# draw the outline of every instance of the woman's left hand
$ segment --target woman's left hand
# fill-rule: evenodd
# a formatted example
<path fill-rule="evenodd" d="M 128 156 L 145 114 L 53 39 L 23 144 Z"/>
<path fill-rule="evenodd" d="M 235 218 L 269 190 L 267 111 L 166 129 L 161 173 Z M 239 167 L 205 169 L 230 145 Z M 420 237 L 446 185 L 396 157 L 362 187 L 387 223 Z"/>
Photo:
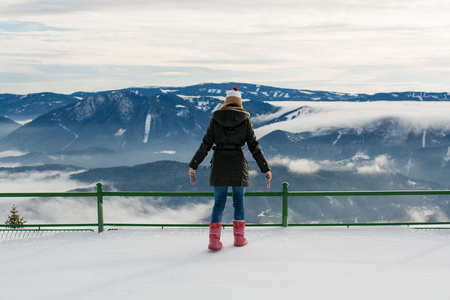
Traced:
<path fill-rule="evenodd" d="M 191 168 L 189 168 L 189 172 L 190 182 L 191 184 L 195 184 L 197 181 L 195 174 L 195 170 Z"/>

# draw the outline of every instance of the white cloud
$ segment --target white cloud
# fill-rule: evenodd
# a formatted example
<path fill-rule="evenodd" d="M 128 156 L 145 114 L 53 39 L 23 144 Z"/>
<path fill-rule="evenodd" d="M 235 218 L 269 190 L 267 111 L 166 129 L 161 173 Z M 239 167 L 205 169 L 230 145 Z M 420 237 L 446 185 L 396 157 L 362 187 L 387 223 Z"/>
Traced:
<path fill-rule="evenodd" d="M 4 193 L 29 192 L 63 192 L 74 189 L 94 186 L 94 184 L 86 184 L 71 180 L 69 176 L 75 172 L 48 171 L 38 172 L 39 171 L 17 172 L 14 173 L 3 171 L 0 174 L 0 192 Z M 79 212 L 84 216 L 88 206 L 96 204 L 95 200 L 89 199 L 76 199 L 60 198 L 49 200 L 26 198 L 19 198 L 0 198 L 3 204 L 0 207 L 0 216 L 6 216 L 12 204 L 16 204 L 25 219 L 30 219 L 30 223 L 34 219 L 41 220 L 51 216 L 56 219 L 60 217 L 59 221 L 63 222 L 63 216 L 67 218 L 67 221 L 74 219 Z"/>
<path fill-rule="evenodd" d="M 175 209 L 169 208 L 161 204 L 161 200 L 157 198 L 143 197 L 104 197 L 104 214 L 105 222 L 146 223 L 199 223 L 210 214 L 212 206 L 211 202 L 193 205 L 187 204 Z M 57 198 L 1 198 L 0 217 L 6 219 L 14 203 L 19 210 L 19 214 L 27 220 L 29 224 L 44 223 L 97 223 L 97 202 L 95 197 L 82 197 L 66 198 L 59 197 Z M 31 192 L 64 192 L 75 189 L 93 187 L 96 183 L 82 183 L 69 179 L 73 172 L 51 171 L 39 172 L 35 171 L 11 173 L 3 171 L 0 174 L 0 193 Z"/>
<path fill-rule="evenodd" d="M 391 171 L 390 167 L 392 166 L 392 163 L 387 155 L 379 155 L 381 156 L 377 156 L 374 160 L 364 163 L 361 165 L 357 167 L 357 173 L 363 174 L 382 173 L 386 173 Z"/>
<path fill-rule="evenodd" d="M 210 215 L 212 207 L 212 203 L 206 203 L 194 205 L 190 204 L 182 206 L 176 209 L 165 207 L 159 207 L 155 204 L 159 201 L 158 199 L 144 198 L 139 197 L 135 198 L 109 197 L 104 203 L 105 218 L 105 222 L 124 223 L 151 223 L 155 224 L 164 223 L 187 223 L 185 224 L 201 223 L 202 220 Z"/>
<path fill-rule="evenodd" d="M 154 152 L 157 154 L 167 154 L 172 155 L 176 154 L 176 151 L 170 150 L 162 150 L 164 151 Z"/>
<path fill-rule="evenodd" d="M 259 174 L 259 172 L 255 170 L 249 170 L 249 177 L 257 177 Z"/>
<path fill-rule="evenodd" d="M 281 130 L 293 133 L 306 132 L 314 132 L 319 133 L 331 129 L 354 129 L 358 131 L 372 128 L 383 119 L 390 118 L 399 122 L 396 131 L 390 133 L 394 135 L 403 135 L 409 132 L 420 133 L 431 128 L 450 132 L 450 124 L 448 116 L 450 109 L 450 102 L 416 102 L 408 101 L 392 102 L 386 101 L 364 102 L 295 102 L 269 102 L 273 105 L 282 107 L 280 111 L 272 115 L 263 117 L 267 120 L 277 118 L 282 114 L 300 107 L 305 107 L 309 108 L 308 113 L 303 114 L 297 118 L 275 123 L 255 129 L 256 137 L 261 138 L 265 135 L 275 130 Z"/>
<path fill-rule="evenodd" d="M 162 73 L 158 73 L 155 75 L 168 76 L 176 76 L 185 75 L 189 75 L 189 73 L 187 72 L 160 72 Z"/>
<path fill-rule="evenodd" d="M 151 198 L 135 197 L 136 198 L 114 197 L 108 197 L 104 199 L 103 209 L 104 215 L 104 222 L 115 223 L 127 223 L 160 224 L 168 223 L 191 224 L 200 223 L 211 214 L 212 203 L 203 203 L 194 205 L 190 204 L 174 209 L 167 207 L 159 207 L 157 204 L 159 200 Z M 76 197 L 77 198 L 64 198 L 26 199 L 12 202 L 2 206 L 0 210 L 1 216 L 6 218 L 12 205 L 15 204 L 19 211 L 19 214 L 27 220 L 29 224 L 37 224 L 41 223 L 54 224 L 68 224 L 91 223 L 97 223 L 97 204 L 96 199 Z"/>
<path fill-rule="evenodd" d="M 297 159 L 281 156 L 277 156 L 268 161 L 272 165 L 278 165 L 285 166 L 290 172 L 299 174 L 304 173 L 309 174 L 314 173 L 321 169 L 323 170 L 342 171 L 353 171 L 361 174 L 384 173 L 396 171 L 393 169 L 394 163 L 387 155 L 380 155 L 372 159 L 366 155 L 358 154 L 349 160 L 337 161 L 328 161 L 330 160 L 317 161 L 306 159 Z"/>
<path fill-rule="evenodd" d="M 292 159 L 285 157 L 279 156 L 277 156 L 272 159 L 268 162 L 272 165 L 279 165 L 286 166 L 290 172 L 295 173 L 313 173 L 319 170 L 320 169 L 320 165 L 315 162 L 311 160 L 305 159 Z"/>
<path fill-rule="evenodd" d="M 89 185 L 74 181 L 68 177 L 75 172 L 49 171 L 41 171 L 43 172 L 36 171 L 18 172 L 12 173 L 4 171 L 0 171 L 0 191 L 5 193 L 10 192 L 62 192 L 73 189 L 85 187 Z"/>
<path fill-rule="evenodd" d="M 121 87 L 151 84 L 166 85 L 183 85 L 208 81 L 237 81 L 267 83 L 288 87 L 362 92 L 385 91 L 398 88 L 412 90 L 447 90 L 450 53 L 448 46 L 442 43 L 450 37 L 448 29 L 450 21 L 446 13 L 450 8 L 450 2 L 436 0 L 426 1 L 412 0 L 367 2 L 348 0 L 333 1 L 289 0 L 281 3 L 273 1 L 240 1 L 214 2 L 202 0 L 190 1 L 113 1 L 97 0 L 91 1 L 21 0 L 1 2 L 0 13 L 4 18 L 0 33 L 7 46 L 0 53 L 5 88 L 10 91 L 22 93 L 41 88 L 57 91 L 76 91 L 85 86 L 100 90 L 111 87 L 108 78 L 93 74 L 89 77 L 79 73 L 66 74 L 64 80 L 58 79 L 61 75 L 51 70 L 62 65 L 101 67 L 99 66 L 146 66 L 176 68 L 171 70 L 156 71 L 142 78 L 134 77 L 134 84 L 130 83 L 129 75 L 121 73 L 118 69 L 108 75 L 116 79 L 114 84 Z M 31 66 L 37 74 L 19 73 L 18 69 Z M 37 66 L 50 66 L 48 71 L 37 71 Z M 27 74 L 30 82 L 26 85 L 19 85 Z M 16 24 L 16 32 L 12 32 L 11 23 Z"/>
<path fill-rule="evenodd" d="M 430 218 L 431 217 L 432 217 L 438 220 L 442 220 L 444 222 L 448 219 L 444 212 L 437 207 L 412 207 L 406 210 L 407 215 L 408 213 L 409 219 L 413 222 L 428 222 Z"/>
<path fill-rule="evenodd" d="M 9 150 L 10 151 L 6 151 L 0 152 L 0 158 L 8 157 L 21 156 L 26 154 L 25 152 Z"/>

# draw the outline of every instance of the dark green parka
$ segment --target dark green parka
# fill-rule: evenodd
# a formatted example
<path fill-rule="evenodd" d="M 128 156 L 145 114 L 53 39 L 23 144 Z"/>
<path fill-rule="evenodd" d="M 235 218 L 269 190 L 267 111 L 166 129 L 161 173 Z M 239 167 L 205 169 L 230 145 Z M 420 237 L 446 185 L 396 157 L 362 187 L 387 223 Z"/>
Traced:
<path fill-rule="evenodd" d="M 240 186 L 249 187 L 248 165 L 243 148 L 246 142 L 250 152 L 263 173 L 270 171 L 270 168 L 262 151 L 254 132 L 253 126 L 249 118 L 249 113 L 241 108 L 224 106 L 214 113 L 205 135 L 199 148 L 190 162 L 189 166 L 196 170 L 213 147 L 214 153 L 211 162 L 210 186 Z"/>

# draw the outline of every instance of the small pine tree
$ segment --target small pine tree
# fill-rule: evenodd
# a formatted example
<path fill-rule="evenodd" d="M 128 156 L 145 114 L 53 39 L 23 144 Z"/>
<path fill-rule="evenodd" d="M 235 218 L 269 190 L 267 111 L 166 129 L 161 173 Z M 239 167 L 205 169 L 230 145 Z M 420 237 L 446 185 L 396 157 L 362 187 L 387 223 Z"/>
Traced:
<path fill-rule="evenodd" d="M 27 222 L 26 220 L 18 214 L 18 210 L 14 203 L 11 209 L 11 214 L 13 215 L 9 215 L 5 223 L 7 225 L 22 225 Z M 21 228 L 19 227 L 10 227 L 13 228 Z"/>

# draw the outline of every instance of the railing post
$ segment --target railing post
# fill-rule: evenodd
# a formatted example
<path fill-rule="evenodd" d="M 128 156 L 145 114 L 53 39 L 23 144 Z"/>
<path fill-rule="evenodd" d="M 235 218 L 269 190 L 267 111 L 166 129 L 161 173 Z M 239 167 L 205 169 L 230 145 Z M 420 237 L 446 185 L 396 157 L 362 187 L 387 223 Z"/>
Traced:
<path fill-rule="evenodd" d="M 97 183 L 97 201 L 98 221 L 98 232 L 100 233 L 104 231 L 103 209 L 103 188 L 101 183 Z"/>
<path fill-rule="evenodd" d="M 289 184 L 286 182 L 285 181 L 282 185 L 282 225 L 283 227 L 287 227 L 288 225 L 288 188 Z"/>

